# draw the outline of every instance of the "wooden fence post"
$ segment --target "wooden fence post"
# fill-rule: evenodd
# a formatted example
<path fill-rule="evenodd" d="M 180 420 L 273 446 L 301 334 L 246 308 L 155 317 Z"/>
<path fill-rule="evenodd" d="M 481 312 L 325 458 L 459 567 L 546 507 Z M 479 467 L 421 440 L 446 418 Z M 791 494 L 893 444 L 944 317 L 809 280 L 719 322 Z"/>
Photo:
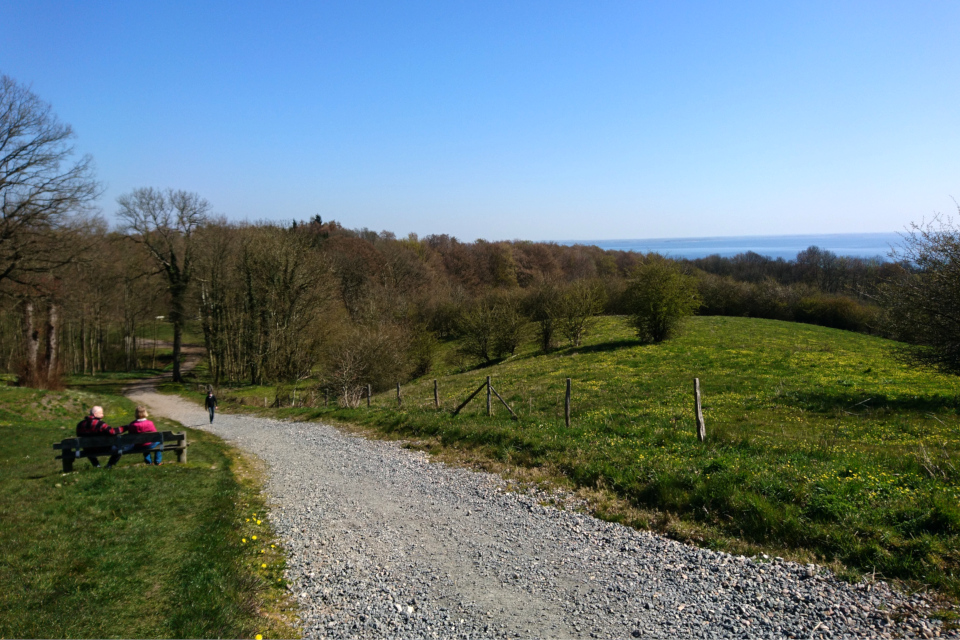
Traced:
<path fill-rule="evenodd" d="M 401 387 L 400 383 L 397 383 L 396 388 L 396 396 L 397 398 L 398 408 L 402 407 Z"/>
<path fill-rule="evenodd" d="M 440 406 L 439 401 L 438 387 L 438 383 L 437 379 L 434 379 L 433 384 L 435 409 L 439 409 Z"/>
<path fill-rule="evenodd" d="M 695 419 L 696 417 L 697 435 L 699 442 L 704 442 L 706 437 L 704 420 L 702 412 L 701 401 L 700 382 L 698 378 L 694 378 Z"/>
<path fill-rule="evenodd" d="M 567 377 L 566 381 L 565 402 L 564 408 L 565 424 L 566 428 L 569 428 L 571 424 L 571 379 Z"/>
<path fill-rule="evenodd" d="M 487 389 L 486 398 L 486 408 L 488 417 L 492 415 L 492 409 L 491 386 L 491 377 L 487 375 L 486 380 L 486 391 Z"/>
<path fill-rule="evenodd" d="M 368 384 L 366 389 L 367 393 L 367 406 L 370 407 L 371 405 L 371 396 L 372 388 L 370 384 Z"/>
<path fill-rule="evenodd" d="M 325 395 L 324 406 L 328 408 L 329 402 L 329 390 L 325 388 Z"/>

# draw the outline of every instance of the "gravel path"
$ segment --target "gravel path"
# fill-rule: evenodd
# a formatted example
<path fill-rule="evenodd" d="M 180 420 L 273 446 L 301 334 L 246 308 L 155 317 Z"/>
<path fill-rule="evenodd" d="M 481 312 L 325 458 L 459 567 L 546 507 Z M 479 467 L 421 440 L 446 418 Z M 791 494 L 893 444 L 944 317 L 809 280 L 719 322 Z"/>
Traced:
<path fill-rule="evenodd" d="M 768 559 L 760 561 L 699 549 L 571 511 L 542 506 L 548 496 L 514 491 L 498 477 L 432 463 L 425 454 L 404 449 L 396 443 L 363 439 L 318 423 L 284 422 L 240 415 L 219 415 L 211 426 L 202 407 L 140 387 L 130 397 L 189 427 L 208 429 L 263 459 L 271 470 L 267 490 L 272 507 L 270 518 L 289 552 L 288 578 L 299 603 L 306 638 L 693 638 L 934 637 L 942 634 L 940 622 L 923 618 L 927 604 L 919 597 L 908 598 L 891 592 L 883 583 L 848 585 L 818 567 Z M 900 622 L 892 622 L 890 611 L 898 610 Z"/>

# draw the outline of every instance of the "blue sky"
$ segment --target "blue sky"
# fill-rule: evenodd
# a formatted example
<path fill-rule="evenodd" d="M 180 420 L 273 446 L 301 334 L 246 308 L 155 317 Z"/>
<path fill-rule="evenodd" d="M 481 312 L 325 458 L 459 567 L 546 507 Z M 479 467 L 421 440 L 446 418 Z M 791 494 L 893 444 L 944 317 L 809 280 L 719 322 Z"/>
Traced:
<path fill-rule="evenodd" d="M 490 239 L 592 239 L 895 231 L 936 212 L 953 213 L 960 190 L 960 2 L 522 2 L 64 2 L 0 0 L 0 71 L 31 87 L 77 132 L 77 150 L 93 155 L 106 190 L 100 206 L 111 217 L 117 196 L 141 185 L 198 191 L 231 220 L 304 219 L 318 213 L 353 227 Z"/>

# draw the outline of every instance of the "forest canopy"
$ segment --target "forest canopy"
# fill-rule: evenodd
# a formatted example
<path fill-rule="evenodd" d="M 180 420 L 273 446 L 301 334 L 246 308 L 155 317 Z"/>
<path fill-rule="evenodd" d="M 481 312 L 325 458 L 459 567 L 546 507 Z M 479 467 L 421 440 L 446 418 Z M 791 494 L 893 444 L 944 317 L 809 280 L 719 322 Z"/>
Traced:
<path fill-rule="evenodd" d="M 193 341 L 203 344 L 215 384 L 287 382 L 322 387 L 349 405 L 357 402 L 367 383 L 379 390 L 430 371 L 437 341 L 458 338 L 464 359 L 485 363 L 510 356 L 523 340 L 535 339 L 543 350 L 579 345 L 597 314 L 629 315 L 635 311 L 638 281 L 665 270 L 690 289 L 684 313 L 761 317 L 814 323 L 857 331 L 883 333 L 881 316 L 873 300 L 882 281 L 904 267 L 879 260 L 840 257 L 814 246 L 788 261 L 746 253 L 734 257 L 681 260 L 585 245 L 526 242 L 464 242 L 446 235 L 396 237 L 392 232 L 349 229 L 335 221 L 235 223 L 208 214 L 209 206 L 199 195 L 139 189 L 130 196 L 193 197 L 203 214 L 186 226 L 169 223 L 138 228 L 128 213 L 125 226 L 109 231 L 102 226 L 85 229 L 82 243 L 92 248 L 73 262 L 49 270 L 49 278 L 59 283 L 42 297 L 61 311 L 52 343 L 60 373 L 80 374 L 111 370 L 132 370 L 153 364 L 153 342 L 158 326 L 167 324 L 179 314 L 193 330 Z M 0 325 L 0 367 L 16 372 L 24 357 L 22 301 L 7 290 Z M 164 246 L 182 254 L 189 245 L 190 273 L 186 283 L 174 280 L 161 254 Z M 132 211 L 130 198 L 121 201 L 121 211 Z"/>

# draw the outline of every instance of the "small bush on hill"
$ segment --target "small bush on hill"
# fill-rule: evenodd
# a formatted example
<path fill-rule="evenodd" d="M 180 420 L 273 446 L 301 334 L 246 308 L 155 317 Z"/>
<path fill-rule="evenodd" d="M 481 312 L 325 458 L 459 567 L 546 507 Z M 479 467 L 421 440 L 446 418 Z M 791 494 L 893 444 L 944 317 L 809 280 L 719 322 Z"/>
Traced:
<path fill-rule="evenodd" d="M 631 325 L 636 331 L 639 338 L 646 342 L 661 342 L 670 336 L 684 317 L 691 315 L 701 304 L 695 278 L 682 273 L 678 264 L 655 254 L 648 257 L 646 261 L 636 269 L 626 293 Z"/>

